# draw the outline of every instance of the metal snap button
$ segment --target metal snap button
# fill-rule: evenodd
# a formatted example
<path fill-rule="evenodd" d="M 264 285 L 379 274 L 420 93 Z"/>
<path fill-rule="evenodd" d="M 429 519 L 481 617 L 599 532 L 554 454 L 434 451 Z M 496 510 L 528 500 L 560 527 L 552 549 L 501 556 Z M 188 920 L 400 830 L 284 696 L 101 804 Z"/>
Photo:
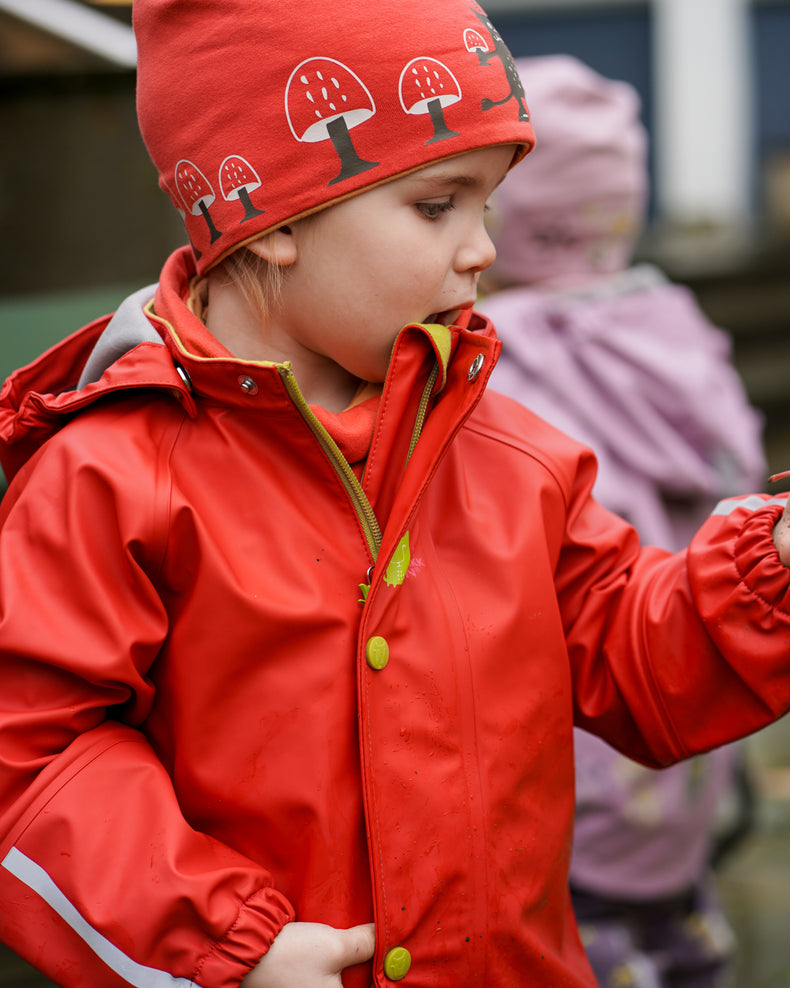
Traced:
<path fill-rule="evenodd" d="M 187 372 L 181 365 L 176 363 L 175 368 L 176 372 L 182 381 L 186 389 L 190 393 L 192 393 L 193 387 L 190 376 Z"/>
<path fill-rule="evenodd" d="M 258 386 L 255 380 L 249 376 L 243 375 L 238 378 L 239 385 L 243 391 L 250 395 L 256 395 L 258 392 Z"/>
<path fill-rule="evenodd" d="M 484 355 L 482 353 L 478 353 L 473 360 L 470 366 L 468 374 L 468 381 L 471 382 L 475 380 L 483 366 L 485 359 Z"/>

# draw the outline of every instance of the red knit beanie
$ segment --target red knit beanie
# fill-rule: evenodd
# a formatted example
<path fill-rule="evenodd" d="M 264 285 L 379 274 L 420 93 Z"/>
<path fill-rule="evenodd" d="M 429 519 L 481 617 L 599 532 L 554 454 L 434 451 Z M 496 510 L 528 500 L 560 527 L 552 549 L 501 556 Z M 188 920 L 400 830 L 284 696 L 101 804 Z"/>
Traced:
<path fill-rule="evenodd" d="M 138 117 L 143 138 L 160 176 L 160 183 L 182 215 L 202 273 L 240 245 L 288 221 L 437 160 L 487 146 L 514 142 L 520 146 L 517 160 L 531 148 L 534 138 L 521 83 L 508 50 L 483 10 L 471 0 L 297 0 L 133 0 L 134 24 L 138 46 Z"/>

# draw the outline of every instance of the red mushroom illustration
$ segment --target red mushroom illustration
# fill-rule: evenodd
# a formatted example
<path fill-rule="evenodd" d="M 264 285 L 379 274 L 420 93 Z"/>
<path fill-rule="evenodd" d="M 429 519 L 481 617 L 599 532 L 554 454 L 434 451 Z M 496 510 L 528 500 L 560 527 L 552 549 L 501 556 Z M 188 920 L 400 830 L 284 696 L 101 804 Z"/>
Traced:
<path fill-rule="evenodd" d="M 460 87 L 456 78 L 447 66 L 435 59 L 426 57 L 414 58 L 405 66 L 401 74 L 399 86 L 401 104 L 406 114 L 428 114 L 433 124 L 434 130 L 433 135 L 425 141 L 426 145 L 458 136 L 458 132 L 449 129 L 444 119 L 443 108 L 459 101 L 462 97 Z"/>
<path fill-rule="evenodd" d="M 162 190 L 166 193 L 174 207 L 183 221 L 185 220 L 186 214 L 180 199 L 175 195 L 170 187 L 163 177 L 160 176 L 159 180 L 159 184 Z"/>
<path fill-rule="evenodd" d="M 301 62 L 293 71 L 288 81 L 285 94 L 286 114 L 291 131 L 298 142 L 315 143 L 330 139 L 341 161 L 341 171 L 327 184 L 332 185 L 378 166 L 378 162 L 365 161 L 358 154 L 351 140 L 349 130 L 370 119 L 376 112 L 372 97 L 366 86 L 348 67 L 331 58 L 315 57 Z"/>
<path fill-rule="evenodd" d="M 219 170 L 219 178 L 220 186 L 223 197 L 226 201 L 239 200 L 244 207 L 245 213 L 239 223 L 242 223 L 266 212 L 254 206 L 250 199 L 250 193 L 260 188 L 262 183 L 257 173 L 247 160 L 237 155 L 230 155 L 223 160 Z"/>
<path fill-rule="evenodd" d="M 174 193 L 166 181 L 161 176 L 159 181 L 161 188 L 165 191 L 176 210 L 184 223 L 186 218 L 186 213 L 179 198 Z M 200 259 L 202 255 L 200 251 L 192 244 L 190 239 L 190 243 L 196 259 Z M 189 232 L 187 229 L 187 236 L 189 236 Z"/>
<path fill-rule="evenodd" d="M 490 47 L 485 38 L 477 31 L 473 28 L 467 28 L 463 35 L 465 47 L 468 52 L 473 53 L 476 51 L 488 52 Z"/>
<path fill-rule="evenodd" d="M 209 212 L 209 207 L 214 203 L 216 196 L 210 183 L 197 166 L 187 159 L 181 159 L 175 167 L 175 179 L 177 190 L 189 213 L 195 216 L 202 215 L 209 229 L 211 244 L 222 234 L 216 229 Z"/>

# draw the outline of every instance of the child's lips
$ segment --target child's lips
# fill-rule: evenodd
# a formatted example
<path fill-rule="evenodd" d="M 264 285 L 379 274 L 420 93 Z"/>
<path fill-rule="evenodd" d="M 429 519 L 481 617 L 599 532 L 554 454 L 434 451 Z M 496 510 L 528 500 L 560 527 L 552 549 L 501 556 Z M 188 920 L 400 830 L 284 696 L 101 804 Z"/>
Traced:
<path fill-rule="evenodd" d="M 429 324 L 438 324 L 446 326 L 452 326 L 458 318 L 462 311 L 473 307 L 474 301 L 462 304 L 455 308 L 435 313 L 428 317 L 425 322 Z"/>

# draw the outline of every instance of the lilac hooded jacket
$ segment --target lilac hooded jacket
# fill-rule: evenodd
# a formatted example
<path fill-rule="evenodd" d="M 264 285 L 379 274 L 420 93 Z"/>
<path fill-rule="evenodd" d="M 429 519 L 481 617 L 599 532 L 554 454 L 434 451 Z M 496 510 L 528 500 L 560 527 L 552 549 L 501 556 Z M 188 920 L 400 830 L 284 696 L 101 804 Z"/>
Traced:
<path fill-rule="evenodd" d="M 710 324 L 687 289 L 669 283 L 656 268 L 642 266 L 591 283 L 579 292 L 517 287 L 487 296 L 479 306 L 493 321 L 504 344 L 501 358 L 490 386 L 516 399 L 595 451 L 600 465 L 593 495 L 634 524 L 644 542 L 674 549 L 683 547 L 721 497 L 761 486 L 765 469 L 761 443 L 761 416 L 750 407 L 742 384 L 731 363 L 729 337 Z M 664 771 L 650 771 L 619 755 L 598 739 L 576 730 L 577 817 L 570 881 L 579 888 L 608 897 L 643 900 L 676 893 L 692 885 L 706 868 L 717 805 L 731 781 L 733 750 L 729 747 Z"/>

